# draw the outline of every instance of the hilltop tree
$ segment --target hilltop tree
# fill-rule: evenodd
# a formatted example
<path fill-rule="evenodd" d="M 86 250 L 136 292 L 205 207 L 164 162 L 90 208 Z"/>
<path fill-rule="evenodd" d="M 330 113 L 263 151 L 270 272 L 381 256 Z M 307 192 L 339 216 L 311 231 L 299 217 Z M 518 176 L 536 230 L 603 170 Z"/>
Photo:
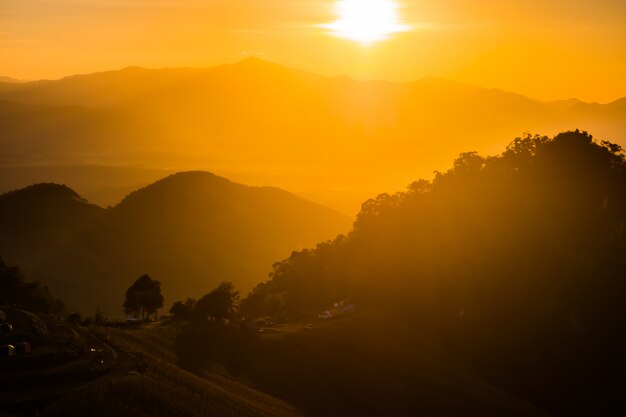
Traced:
<path fill-rule="evenodd" d="M 209 319 L 212 321 L 222 321 L 231 318 L 236 309 L 239 298 L 239 292 L 235 290 L 234 285 L 230 282 L 222 282 L 218 287 L 198 300 L 194 309 L 194 316 L 198 319 L 202 320 Z"/>
<path fill-rule="evenodd" d="M 155 319 L 159 308 L 163 307 L 163 297 L 161 293 L 161 282 L 154 280 L 148 275 L 143 275 L 136 280 L 134 284 L 130 286 L 126 292 L 126 299 L 123 306 L 125 314 L 137 318 L 146 319 L 153 315 Z"/>

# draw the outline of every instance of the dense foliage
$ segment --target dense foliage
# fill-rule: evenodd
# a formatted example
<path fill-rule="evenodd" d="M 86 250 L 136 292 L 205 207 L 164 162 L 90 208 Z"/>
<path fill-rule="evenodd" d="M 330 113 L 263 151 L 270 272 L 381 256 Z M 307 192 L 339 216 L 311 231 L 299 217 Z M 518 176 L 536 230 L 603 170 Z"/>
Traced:
<path fill-rule="evenodd" d="M 196 303 L 196 300 L 192 298 L 187 298 L 186 302 L 178 301 L 174 302 L 172 306 L 169 311 L 172 318 L 176 320 L 191 320 L 193 311 Z"/>
<path fill-rule="evenodd" d="M 152 316 L 157 317 L 157 312 L 163 305 L 163 296 L 161 293 L 161 282 L 154 280 L 148 275 L 142 275 L 130 286 L 126 292 L 126 298 L 123 307 L 126 314 L 136 318 L 146 319 Z"/>
<path fill-rule="evenodd" d="M 197 300 L 193 298 L 187 298 L 186 302 L 178 301 L 174 302 L 170 310 L 171 317 L 175 320 L 192 321 L 200 322 L 209 321 L 222 323 L 226 320 L 231 319 L 235 314 L 239 300 L 239 293 L 232 282 L 225 281 L 221 283 L 214 289 Z"/>
<path fill-rule="evenodd" d="M 0 304 L 11 305 L 17 306 L 33 312 L 48 314 L 56 314 L 61 313 L 64 309 L 63 303 L 59 300 L 53 297 L 47 287 L 38 282 L 28 282 L 17 267 L 8 267 L 0 257 Z"/>
<path fill-rule="evenodd" d="M 199 319 L 208 319 L 212 321 L 222 321 L 231 318 L 235 311 L 236 306 L 239 300 L 239 292 L 235 290 L 234 285 L 230 282 L 222 282 L 219 286 L 198 300 L 193 311 L 194 316 Z"/>
<path fill-rule="evenodd" d="M 446 173 L 437 173 L 432 182 L 421 180 L 410 185 L 407 191 L 391 195 L 385 193 L 365 202 L 350 234 L 294 254 L 284 261 L 276 263 L 270 280 L 259 285 L 240 306 L 249 316 L 282 313 L 289 316 L 314 313 L 339 300 L 348 299 L 362 307 L 376 305 L 398 313 L 399 319 L 410 323 L 415 330 L 427 331 L 444 339 L 487 378 L 548 407 L 557 403 L 562 412 L 565 397 L 577 398 L 567 406 L 580 410 L 603 399 L 602 406 L 607 408 L 616 397 L 626 367 L 622 359 L 626 326 L 626 282 L 623 277 L 626 264 L 626 163 L 620 146 L 606 142 L 598 143 L 584 131 L 562 133 L 553 138 L 529 135 L 514 140 L 499 157 L 484 157 L 474 153 L 463 153 Z M 563 385 L 556 393 L 548 387 Z"/>

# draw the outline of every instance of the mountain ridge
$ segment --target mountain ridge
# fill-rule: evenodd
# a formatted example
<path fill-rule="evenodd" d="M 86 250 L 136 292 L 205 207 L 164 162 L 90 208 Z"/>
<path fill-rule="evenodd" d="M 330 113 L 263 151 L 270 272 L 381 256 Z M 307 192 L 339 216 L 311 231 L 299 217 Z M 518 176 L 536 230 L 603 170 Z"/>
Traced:
<path fill-rule="evenodd" d="M 254 58 L 205 69 L 142 69 L 137 67 L 10 87 L 0 86 L 0 161 L 21 167 L 74 165 L 79 166 L 143 167 L 147 169 L 206 170 L 252 185 L 272 184 L 348 214 L 356 213 L 361 202 L 382 190 L 400 190 L 417 177 L 426 178 L 461 152 L 474 151 L 489 153 L 502 148 L 512 138 L 527 132 L 549 135 L 578 128 L 626 146 L 626 108 L 621 100 L 608 104 L 590 104 L 575 100 L 542 102 L 517 94 L 432 77 L 413 82 L 359 81 L 344 77 L 327 77 Z M 88 184 L 101 204 L 110 205 L 122 199 L 121 191 L 114 195 L 87 174 L 79 180 Z M 123 190 L 148 183 L 136 175 L 108 185 Z M 26 185 L 10 173 L 2 191 Z M 77 179 L 63 174 L 58 179 L 77 188 Z M 49 178 L 32 175 L 40 182 Z"/>
<path fill-rule="evenodd" d="M 454 80 L 439 76 L 431 75 L 408 81 L 396 81 L 380 79 L 356 79 L 346 74 L 340 74 L 327 76 L 318 74 L 313 71 L 305 70 L 280 64 L 254 56 L 250 56 L 235 62 L 222 64 L 206 67 L 170 67 L 152 68 L 134 65 L 130 65 L 122 68 L 67 75 L 59 78 L 35 80 L 18 80 L 8 77 L 0 77 L 0 84 L 21 84 L 20 88 L 26 88 L 30 85 L 42 84 L 63 81 L 75 80 L 92 76 L 99 76 L 128 73 L 163 73 L 186 72 L 200 74 L 230 68 L 257 69 L 261 68 L 285 71 L 294 71 L 321 79 L 350 81 L 356 83 L 382 83 L 403 86 L 425 83 L 435 83 L 462 86 L 473 89 L 487 90 L 522 96 L 530 100 L 548 104 L 573 100 L 584 103 L 606 105 L 626 99 L 626 95 L 606 102 L 585 101 L 575 97 L 548 100 L 542 99 L 535 99 L 521 92 L 516 92 L 496 87 L 485 87 L 477 84 Z"/>

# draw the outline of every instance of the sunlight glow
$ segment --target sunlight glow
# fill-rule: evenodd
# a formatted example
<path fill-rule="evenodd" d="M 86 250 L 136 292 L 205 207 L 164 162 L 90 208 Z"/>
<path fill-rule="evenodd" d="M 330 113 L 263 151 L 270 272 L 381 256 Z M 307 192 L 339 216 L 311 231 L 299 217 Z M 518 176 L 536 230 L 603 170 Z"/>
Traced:
<path fill-rule="evenodd" d="M 390 0 L 339 0 L 336 5 L 337 20 L 321 26 L 329 30 L 335 36 L 359 42 L 363 44 L 368 44 L 388 38 L 392 33 L 405 32 L 409 30 L 409 26 L 401 23 L 398 13 L 398 6 L 396 1 Z"/>

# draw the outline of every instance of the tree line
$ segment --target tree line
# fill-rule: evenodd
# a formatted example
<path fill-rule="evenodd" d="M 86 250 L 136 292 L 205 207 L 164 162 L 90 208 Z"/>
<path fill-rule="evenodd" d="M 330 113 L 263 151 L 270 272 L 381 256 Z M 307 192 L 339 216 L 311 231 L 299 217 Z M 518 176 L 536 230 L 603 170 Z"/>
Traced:
<path fill-rule="evenodd" d="M 239 293 L 231 282 L 222 282 L 213 290 L 198 299 L 189 298 L 185 301 L 175 301 L 169 311 L 172 319 L 183 321 L 199 321 L 208 320 L 212 322 L 222 322 L 234 316 L 239 300 Z M 128 288 L 123 306 L 124 312 L 130 318 L 142 320 L 157 319 L 159 310 L 163 307 L 164 298 L 161 292 L 161 283 L 147 275 L 142 275 Z"/>

